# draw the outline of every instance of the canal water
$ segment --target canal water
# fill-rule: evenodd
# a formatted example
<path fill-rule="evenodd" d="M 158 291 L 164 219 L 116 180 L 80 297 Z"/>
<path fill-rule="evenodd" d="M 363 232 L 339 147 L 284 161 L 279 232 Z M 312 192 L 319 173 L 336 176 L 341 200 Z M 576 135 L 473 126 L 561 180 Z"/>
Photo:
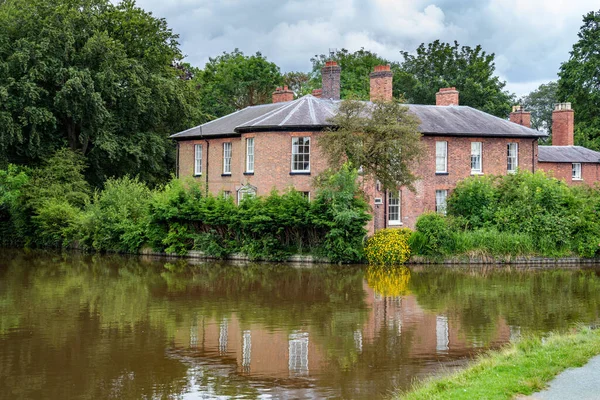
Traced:
<path fill-rule="evenodd" d="M 65 253 L 1 250 L 0 271 L 0 399 L 197 399 L 216 398 L 315 399 L 328 398 L 373 399 L 389 397 L 394 390 L 406 390 L 416 381 L 459 368 L 483 350 L 499 347 L 523 335 L 566 330 L 578 324 L 596 324 L 599 318 L 600 269 L 566 267 L 557 269 L 493 267 L 440 268 L 431 266 L 388 270 L 363 266 L 240 264 Z"/>

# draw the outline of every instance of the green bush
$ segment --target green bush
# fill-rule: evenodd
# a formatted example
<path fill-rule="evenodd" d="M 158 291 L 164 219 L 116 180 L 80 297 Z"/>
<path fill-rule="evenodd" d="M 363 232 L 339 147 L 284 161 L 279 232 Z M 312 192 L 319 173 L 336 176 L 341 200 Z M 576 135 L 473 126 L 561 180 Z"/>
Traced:
<path fill-rule="evenodd" d="M 71 244 L 76 236 L 81 216 L 81 210 L 68 202 L 60 199 L 50 198 L 39 205 L 36 209 L 36 213 L 32 218 L 36 228 L 37 235 L 35 239 L 35 243 L 42 246 L 61 247 L 65 247 Z"/>
<path fill-rule="evenodd" d="M 420 254 L 431 256 L 439 256 L 452 253 L 455 247 L 451 229 L 447 218 L 437 213 L 432 212 L 425 213 L 418 217 L 416 224 L 416 228 L 419 233 L 418 237 L 411 241 L 419 240 Z"/>
<path fill-rule="evenodd" d="M 146 186 L 136 178 L 125 177 L 118 179 L 110 179 L 106 181 L 104 189 L 95 193 L 92 201 L 87 208 L 81 224 L 79 236 L 82 245 L 100 251 L 136 252 L 146 240 L 146 230 L 151 192 Z"/>

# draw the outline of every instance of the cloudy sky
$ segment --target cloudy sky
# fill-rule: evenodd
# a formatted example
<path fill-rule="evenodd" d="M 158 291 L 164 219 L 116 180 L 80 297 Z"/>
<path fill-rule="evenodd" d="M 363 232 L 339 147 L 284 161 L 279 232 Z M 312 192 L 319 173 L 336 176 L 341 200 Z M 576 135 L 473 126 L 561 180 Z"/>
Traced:
<path fill-rule="evenodd" d="M 482 45 L 484 50 L 495 53 L 498 76 L 507 81 L 507 89 L 520 95 L 526 94 L 541 84 L 555 79 L 560 63 L 567 59 L 572 45 L 576 40 L 583 14 L 600 8 L 598 0 L 340 0 L 137 0 L 137 4 L 157 16 L 166 18 L 171 28 L 180 35 L 181 46 L 189 63 L 202 67 L 209 57 L 238 48 L 247 54 L 259 51 L 280 66 L 283 72 L 292 70 L 310 71 L 312 55 L 325 53 L 331 48 L 346 48 L 353 51 L 363 47 L 391 60 L 401 60 L 400 50 L 414 51 L 419 44 L 439 39 L 449 42 L 455 40 L 464 45 Z"/>

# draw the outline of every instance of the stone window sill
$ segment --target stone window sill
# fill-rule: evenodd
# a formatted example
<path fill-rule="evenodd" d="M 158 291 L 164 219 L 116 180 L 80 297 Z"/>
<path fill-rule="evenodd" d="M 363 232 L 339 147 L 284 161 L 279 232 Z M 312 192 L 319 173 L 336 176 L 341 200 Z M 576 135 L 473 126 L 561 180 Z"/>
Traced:
<path fill-rule="evenodd" d="M 293 171 L 288 174 L 292 175 L 311 175 L 311 172 L 309 171 Z"/>
<path fill-rule="evenodd" d="M 231 175 L 231 173 L 224 173 L 220 175 L 223 177 L 230 177 Z"/>
<path fill-rule="evenodd" d="M 449 175 L 449 173 L 447 172 L 436 172 L 435 175 L 446 176 L 444 175 Z"/>

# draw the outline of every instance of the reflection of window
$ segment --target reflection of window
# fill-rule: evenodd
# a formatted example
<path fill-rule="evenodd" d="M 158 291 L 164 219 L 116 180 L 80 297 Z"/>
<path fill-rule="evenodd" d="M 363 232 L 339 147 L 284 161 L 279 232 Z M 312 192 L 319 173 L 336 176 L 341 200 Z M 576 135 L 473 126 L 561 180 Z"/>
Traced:
<path fill-rule="evenodd" d="M 223 143 L 223 174 L 231 174 L 231 161 L 232 151 L 231 144 L 230 142 L 227 142 Z"/>
<path fill-rule="evenodd" d="M 449 332 L 448 321 L 447 317 L 443 316 L 436 316 L 436 351 L 440 352 L 442 351 L 446 351 L 450 348 L 448 346 L 449 344 Z"/>
<path fill-rule="evenodd" d="M 201 175 L 202 171 L 202 145 L 198 144 L 199 145 L 195 145 L 195 156 L 194 171 L 194 175 Z"/>
<path fill-rule="evenodd" d="M 482 142 L 471 142 L 471 174 L 478 174 L 482 173 Z"/>
<path fill-rule="evenodd" d="M 310 172 L 310 137 L 292 137 L 292 172 Z"/>
<path fill-rule="evenodd" d="M 401 225 L 401 193 L 394 191 L 388 193 L 388 217 L 389 225 Z"/>
<path fill-rule="evenodd" d="M 225 319 L 221 322 L 219 332 L 219 351 L 222 355 L 223 354 L 227 352 L 228 330 L 228 323 L 226 319 Z"/>
<path fill-rule="evenodd" d="M 577 180 L 581 180 L 581 163 L 573 163 L 572 166 L 572 179 Z"/>
<path fill-rule="evenodd" d="M 518 144 L 516 143 L 508 143 L 507 146 L 507 172 L 512 173 L 516 172 L 516 170 L 518 166 Z"/>
<path fill-rule="evenodd" d="M 448 190 L 436 190 L 436 212 L 441 214 L 446 216 L 447 198 Z"/>
<path fill-rule="evenodd" d="M 436 173 L 447 173 L 447 141 L 436 141 Z"/>
<path fill-rule="evenodd" d="M 247 330 L 243 332 L 242 360 L 242 366 L 246 372 L 248 372 L 250 367 L 251 359 L 251 331 Z"/>
<path fill-rule="evenodd" d="M 357 330 L 355 331 L 354 332 L 354 341 L 356 350 L 360 353 L 362 352 L 363 344 L 362 332 L 361 330 Z"/>
<path fill-rule="evenodd" d="M 307 332 L 299 332 L 297 333 L 293 333 L 289 335 L 289 372 L 295 375 L 308 375 L 308 349 L 309 337 Z"/>
<path fill-rule="evenodd" d="M 239 204 L 246 198 L 251 197 L 255 197 L 257 188 L 251 185 L 246 185 L 237 190 L 238 204 Z"/>

